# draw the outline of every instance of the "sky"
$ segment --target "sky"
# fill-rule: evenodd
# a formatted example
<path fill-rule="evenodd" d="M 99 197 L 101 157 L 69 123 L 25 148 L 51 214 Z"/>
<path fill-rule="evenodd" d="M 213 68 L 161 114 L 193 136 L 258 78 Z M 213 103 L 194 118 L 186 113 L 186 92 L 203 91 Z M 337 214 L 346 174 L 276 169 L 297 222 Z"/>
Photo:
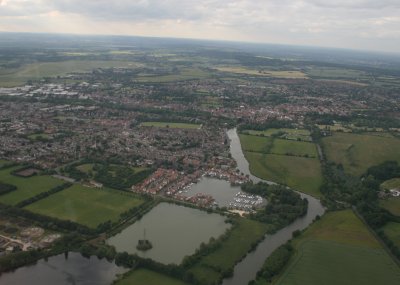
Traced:
<path fill-rule="evenodd" d="M 0 32 L 31 32 L 116 35 L 128 35 L 227 40 L 297 45 L 346 48 L 400 53 L 400 0 L 0 0 Z"/>

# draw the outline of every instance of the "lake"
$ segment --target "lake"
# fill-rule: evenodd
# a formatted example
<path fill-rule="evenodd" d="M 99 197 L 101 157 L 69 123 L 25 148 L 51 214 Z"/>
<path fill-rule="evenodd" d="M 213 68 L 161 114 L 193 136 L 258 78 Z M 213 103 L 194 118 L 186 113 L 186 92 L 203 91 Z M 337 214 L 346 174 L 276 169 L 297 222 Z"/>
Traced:
<path fill-rule="evenodd" d="M 113 263 L 109 262 L 105 259 L 100 260 L 96 257 L 86 258 L 79 253 L 71 252 L 67 254 L 62 254 L 45 259 L 40 260 L 35 264 L 23 267 L 11 272 L 3 273 L 0 277 L 0 285 L 41 285 L 46 284 L 69 285 L 90 285 L 94 284 L 99 285 L 107 285 L 111 284 L 118 274 L 122 274 L 128 270 L 117 266 Z"/>
<path fill-rule="evenodd" d="M 125 229 L 120 233 L 108 239 L 107 243 L 114 246 L 118 252 L 127 252 L 133 254 L 137 254 L 144 258 L 150 258 L 156 261 L 166 264 L 173 263 L 180 264 L 185 256 L 194 254 L 196 249 L 203 243 L 207 243 L 211 237 L 217 238 L 232 226 L 224 222 L 226 218 L 218 214 L 210 214 L 206 212 L 191 208 L 168 203 L 160 203 L 138 221 Z M 153 248 L 145 252 L 137 250 L 136 247 L 139 239 L 143 239 L 145 231 L 146 237 L 152 244 Z"/>

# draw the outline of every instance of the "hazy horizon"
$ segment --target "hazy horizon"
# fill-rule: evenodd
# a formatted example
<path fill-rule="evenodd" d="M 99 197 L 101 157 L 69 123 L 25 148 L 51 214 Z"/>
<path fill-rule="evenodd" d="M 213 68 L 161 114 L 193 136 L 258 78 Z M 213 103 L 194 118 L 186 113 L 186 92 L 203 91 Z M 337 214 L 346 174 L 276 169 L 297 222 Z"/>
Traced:
<path fill-rule="evenodd" d="M 382 52 L 399 53 L 400 37 L 400 2 L 393 0 L 374 1 L 366 0 L 347 1 L 337 0 L 328 2 L 317 0 L 292 0 L 274 1 L 244 0 L 222 1 L 210 0 L 181 2 L 174 0 L 107 1 L 93 1 L 59 0 L 53 1 L 43 0 L 39 1 L 29 0 L 0 0 L 0 31 L 5 32 L 49 33 L 64 34 L 137 36 L 232 41 L 238 42 L 333 48 Z"/>

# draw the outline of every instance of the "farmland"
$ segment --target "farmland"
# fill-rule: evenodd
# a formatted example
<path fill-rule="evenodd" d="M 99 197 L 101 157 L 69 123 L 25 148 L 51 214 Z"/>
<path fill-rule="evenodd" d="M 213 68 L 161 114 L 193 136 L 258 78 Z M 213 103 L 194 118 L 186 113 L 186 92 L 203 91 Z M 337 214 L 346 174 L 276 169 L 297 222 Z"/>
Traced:
<path fill-rule="evenodd" d="M 51 77 L 64 75 L 75 72 L 88 72 L 94 69 L 99 68 L 124 67 L 134 67 L 137 65 L 133 62 L 113 61 L 84 61 L 70 60 L 72 61 L 51 62 L 47 62 L 28 64 L 16 69 L 8 69 L 0 72 L 0 86 L 16 86 L 24 83 L 29 80 L 41 79 L 44 77 Z"/>
<path fill-rule="evenodd" d="M 342 164 L 346 172 L 350 174 L 359 176 L 363 173 L 370 167 L 388 160 L 395 160 L 400 161 L 400 140 L 394 137 L 380 136 L 369 134 L 358 134 L 342 133 L 336 132 L 331 136 L 323 139 L 322 144 L 328 160 L 332 161 L 338 164 Z"/>
<path fill-rule="evenodd" d="M 183 285 L 187 284 L 183 282 L 164 275 L 156 272 L 145 269 L 139 269 L 137 270 L 132 271 L 134 272 L 129 273 L 129 275 L 123 279 L 117 282 L 116 281 L 116 285 L 129 285 L 133 284 L 138 285 L 157 285 L 161 284 L 166 285 Z"/>
<path fill-rule="evenodd" d="M 44 175 L 29 177 L 20 177 L 12 175 L 11 172 L 20 168 L 22 168 L 20 166 L 8 168 L 0 170 L 0 180 L 4 183 L 10 184 L 16 186 L 18 190 L 10 192 L 4 195 L 0 196 L 0 202 L 5 204 L 14 205 L 22 201 L 32 197 L 38 194 L 49 190 L 55 187 L 64 183 L 63 181 L 57 179 L 50 176 Z"/>
<path fill-rule="evenodd" d="M 252 174 L 261 178 L 279 183 L 285 184 L 303 192 L 316 196 L 320 196 L 319 187 L 322 182 L 322 176 L 321 169 L 315 144 L 307 142 L 279 139 L 274 138 L 240 134 L 241 144 L 246 158 L 250 164 L 250 170 Z"/>
<path fill-rule="evenodd" d="M 283 285 L 288 284 L 307 284 L 311 285 L 316 284 L 366 284 L 399 284 L 400 280 L 400 269 L 381 247 L 364 225 L 349 209 L 345 211 L 328 213 L 319 221 L 315 223 L 302 234 L 299 238 L 294 240 L 295 254 L 286 270 L 275 284 Z"/>
<path fill-rule="evenodd" d="M 189 129 L 198 129 L 202 126 L 198 124 L 181 123 L 167 122 L 144 122 L 140 124 L 143 127 L 151 127 L 166 128 L 170 128 Z"/>
<path fill-rule="evenodd" d="M 75 185 L 26 207 L 30 211 L 41 214 L 66 220 L 70 220 L 93 228 L 99 224 L 108 220 L 115 221 L 119 220 L 119 215 L 131 208 L 141 205 L 143 201 L 128 193 L 110 189 L 94 189 L 75 184 Z"/>
<path fill-rule="evenodd" d="M 203 257 L 199 262 L 189 269 L 189 272 L 193 273 L 196 279 L 206 281 L 207 284 L 212 284 L 221 277 L 220 272 L 225 271 L 233 267 L 237 261 L 238 261 L 248 252 L 252 245 L 254 243 L 263 237 L 267 230 L 268 226 L 252 220 L 244 219 L 239 219 L 237 227 L 233 229 L 229 236 L 218 249 L 210 254 Z"/>

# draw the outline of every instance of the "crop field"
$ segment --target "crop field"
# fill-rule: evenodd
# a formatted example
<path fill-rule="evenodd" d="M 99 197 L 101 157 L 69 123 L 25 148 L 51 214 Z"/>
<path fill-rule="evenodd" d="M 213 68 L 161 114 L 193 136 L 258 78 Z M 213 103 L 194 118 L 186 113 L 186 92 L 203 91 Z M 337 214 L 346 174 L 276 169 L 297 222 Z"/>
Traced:
<path fill-rule="evenodd" d="M 280 155 L 245 152 L 245 158 L 249 161 L 251 174 L 264 179 L 287 185 L 297 190 L 318 197 L 322 196 L 318 189 L 322 183 L 322 174 L 320 164 L 318 159 Z"/>
<path fill-rule="evenodd" d="M 292 140 L 310 141 L 312 140 L 310 136 L 310 131 L 303 129 L 294 129 L 282 128 L 278 129 L 274 128 L 271 128 L 263 131 L 251 130 L 245 130 L 243 133 L 260 136 L 278 136 L 281 138 Z"/>
<path fill-rule="evenodd" d="M 16 186 L 17 190 L 11 192 L 4 195 L 0 196 L 0 202 L 5 204 L 14 205 L 22 201 L 35 196 L 40 193 L 45 192 L 55 187 L 64 183 L 64 181 L 45 175 L 44 176 L 20 177 L 12 175 L 11 172 L 22 167 L 20 166 L 0 170 L 0 181 L 9 184 Z"/>
<path fill-rule="evenodd" d="M 132 272 L 125 278 L 115 283 L 115 285 L 161 285 L 159 284 L 166 285 L 185 285 L 185 283 L 181 281 L 159 273 L 145 269 L 137 269 Z"/>
<path fill-rule="evenodd" d="M 400 197 L 392 197 L 384 200 L 380 200 L 380 206 L 384 208 L 393 214 L 400 217 Z"/>
<path fill-rule="evenodd" d="M 244 67 L 240 67 L 232 66 L 230 67 L 217 67 L 216 69 L 219 71 L 233 73 L 250 75 L 261 76 L 278 78 L 297 79 L 306 79 L 308 78 L 306 74 L 300 71 L 294 70 L 277 71 L 271 70 L 257 70 Z"/>
<path fill-rule="evenodd" d="M 328 160 L 342 164 L 346 172 L 350 174 L 359 176 L 363 173 L 370 167 L 381 163 L 387 160 L 395 160 L 400 162 L 400 139 L 393 137 L 359 134 L 339 133 L 335 133 L 331 136 L 323 139 L 322 144 Z"/>
<path fill-rule="evenodd" d="M 382 228 L 384 232 L 396 246 L 400 248 L 400 223 L 393 222 L 389 222 Z"/>
<path fill-rule="evenodd" d="M 202 126 L 198 124 L 181 123 L 165 122 L 144 122 L 139 126 L 146 127 L 152 127 L 167 128 L 171 128 L 190 129 L 198 129 Z"/>
<path fill-rule="evenodd" d="M 115 221 L 119 219 L 120 214 L 131 208 L 141 205 L 143 201 L 130 194 L 115 190 L 105 188 L 99 189 L 89 188 L 76 184 L 71 187 L 30 205 L 25 208 L 29 211 L 65 220 L 69 220 L 94 228 L 99 224 L 108 220 Z"/>
<path fill-rule="evenodd" d="M 34 79 L 40 79 L 44 77 L 51 77 L 60 76 L 75 72 L 88 72 L 94 69 L 99 68 L 124 67 L 127 68 L 132 67 L 136 67 L 137 64 L 133 62 L 119 61 L 100 61 L 70 60 L 72 61 L 48 62 L 36 63 L 25 65 L 17 69 L 12 69 L 0 70 L 0 86 L 5 87 L 23 85 L 27 80 Z"/>
<path fill-rule="evenodd" d="M 230 235 L 217 250 L 204 257 L 188 271 L 193 273 L 196 279 L 204 281 L 208 284 L 212 284 L 220 277 L 220 273 L 216 269 L 225 270 L 233 267 L 237 261 L 241 259 L 248 251 L 253 243 L 262 238 L 265 234 L 268 228 L 268 225 L 246 219 L 239 219 L 239 224 L 237 228 L 233 229 Z"/>
<path fill-rule="evenodd" d="M 345 284 L 361 284 L 365 285 L 382 284 L 400 284 L 400 270 L 397 265 L 382 248 L 365 226 L 355 215 L 351 210 L 337 212 L 329 212 L 318 221 L 312 225 L 298 238 L 293 241 L 295 249 L 295 254 L 292 258 L 286 270 L 274 284 L 280 285 L 293 284 L 298 284 L 317 285 L 324 284 L 328 285 Z"/>

